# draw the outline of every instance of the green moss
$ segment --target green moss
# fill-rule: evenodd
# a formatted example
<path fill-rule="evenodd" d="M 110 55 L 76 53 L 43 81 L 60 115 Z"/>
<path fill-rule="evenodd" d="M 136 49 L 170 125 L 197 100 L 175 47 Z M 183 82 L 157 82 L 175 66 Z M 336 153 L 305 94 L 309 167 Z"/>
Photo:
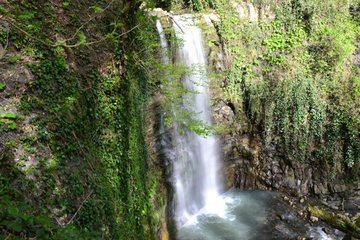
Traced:
<path fill-rule="evenodd" d="M 0 119 L 0 126 L 6 126 L 7 129 L 11 130 L 15 130 L 17 129 L 17 125 L 13 120 L 5 119 Z"/>
<path fill-rule="evenodd" d="M 6 147 L 9 148 L 15 148 L 17 146 L 17 142 L 15 140 L 11 140 L 7 142 L 6 143 Z"/>
<path fill-rule="evenodd" d="M 0 232 L 7 238 L 36 237 L 45 239 L 151 239 L 155 234 L 152 227 L 146 227 L 152 212 L 149 202 L 147 156 L 143 133 L 143 107 L 147 98 L 149 77 L 148 68 L 156 56 L 157 38 L 153 25 L 149 24 L 150 18 L 131 1 L 117 1 L 108 6 L 107 1 L 62 1 L 61 5 L 54 5 L 48 2 L 12 1 L 6 7 L 19 28 L 12 28 L 9 34 L 9 45 L 31 60 L 27 66 L 34 76 L 34 80 L 29 83 L 21 99 L 20 107 L 21 113 L 26 116 L 35 112 L 36 116 L 30 123 L 35 135 L 26 137 L 18 137 L 24 149 L 24 155 L 18 163 L 14 163 L 11 149 L 12 145 L 8 144 L 5 152 L 1 153 L 0 170 L 0 206 L 4 211 L 10 206 L 12 211 L 0 215 Z M 2 114 L 0 120 L 9 127 L 23 120 L 16 115 Z M 22 170 L 28 155 L 34 156 L 35 162 L 26 173 Z M 55 39 L 70 39 L 78 31 L 73 40 L 69 40 L 61 46 L 54 46 Z M 121 34 L 137 25 L 142 28 L 132 32 L 125 36 Z M 22 64 L 19 58 L 11 64 Z M 62 219 L 62 225 L 58 224 L 55 219 Z M 89 15 L 95 18 L 89 22 Z M 140 51 L 142 59 L 137 59 Z M 90 42 L 98 42 L 91 45 L 86 45 Z M 25 221 L 20 213 L 26 215 Z M 105 10 L 107 14 L 99 14 Z M 70 21 L 58 20 L 64 18 Z M 31 174 L 31 179 L 25 174 Z"/>
<path fill-rule="evenodd" d="M 360 217 L 359 217 L 355 220 L 355 224 L 360 230 Z"/>
<path fill-rule="evenodd" d="M 318 207 L 312 206 L 308 206 L 308 211 L 310 212 L 311 216 L 314 216 L 324 221 L 334 227 L 344 232 L 349 233 L 355 237 L 358 238 L 360 235 L 360 229 L 356 224 L 346 217 L 342 216 L 336 216 L 330 213 L 325 210 Z"/>

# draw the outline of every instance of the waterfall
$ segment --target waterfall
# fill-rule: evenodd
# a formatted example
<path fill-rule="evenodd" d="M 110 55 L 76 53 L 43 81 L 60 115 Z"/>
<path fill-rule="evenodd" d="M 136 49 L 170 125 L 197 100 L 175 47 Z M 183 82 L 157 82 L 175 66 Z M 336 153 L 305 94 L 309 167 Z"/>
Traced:
<path fill-rule="evenodd" d="M 169 47 L 168 44 L 165 33 L 164 32 L 162 25 L 159 19 L 157 20 L 156 21 L 156 25 L 157 31 L 159 35 L 160 43 L 160 52 L 161 62 L 164 64 L 170 64 L 170 60 L 168 54 Z"/>
<path fill-rule="evenodd" d="M 218 202 L 220 192 L 221 178 L 219 175 L 219 148 L 215 136 L 204 137 L 192 132 L 181 133 L 179 127 L 175 125 L 174 142 L 176 155 L 176 159 L 173 165 L 174 167 L 173 179 L 175 188 L 176 219 L 179 226 L 185 223 L 201 209 L 206 206 L 209 211 L 215 211 L 219 210 L 219 206 Z M 196 93 L 184 97 L 184 107 L 190 111 L 197 113 L 195 117 L 206 124 L 211 125 L 211 119 L 210 100 L 208 84 L 208 79 L 206 75 L 206 58 L 200 28 L 196 26 L 192 15 L 173 16 L 173 26 L 177 38 L 182 42 L 177 48 L 176 60 L 178 64 L 187 66 L 193 70 L 182 78 L 184 87 Z"/>
<path fill-rule="evenodd" d="M 214 136 L 203 137 L 193 132 L 183 130 L 175 123 L 173 128 L 172 149 L 175 155 L 173 159 L 172 183 L 175 189 L 175 219 L 179 227 L 183 225 L 193 218 L 201 210 L 205 207 L 207 212 L 217 213 L 223 204 L 219 204 L 219 199 L 222 178 L 219 172 L 219 149 L 216 137 Z M 189 67 L 192 70 L 183 77 L 182 80 L 184 87 L 194 93 L 182 97 L 184 108 L 191 112 L 196 113 L 194 117 L 206 124 L 211 126 L 211 117 L 210 100 L 208 84 L 208 79 L 206 73 L 206 58 L 200 28 L 195 25 L 195 21 L 192 15 L 172 16 L 174 32 L 180 43 L 176 50 L 176 64 Z M 156 26 L 160 41 L 160 53 L 162 64 L 170 64 L 171 61 L 168 55 L 169 48 L 161 22 L 157 19 Z"/>

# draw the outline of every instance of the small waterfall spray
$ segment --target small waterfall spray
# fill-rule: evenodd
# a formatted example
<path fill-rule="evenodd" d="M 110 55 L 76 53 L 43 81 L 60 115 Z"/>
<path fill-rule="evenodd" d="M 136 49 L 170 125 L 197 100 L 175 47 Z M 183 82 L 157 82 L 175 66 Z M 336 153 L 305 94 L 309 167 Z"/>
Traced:
<path fill-rule="evenodd" d="M 161 62 L 164 64 L 170 64 L 170 60 L 168 54 L 169 47 L 168 44 L 165 33 L 161 23 L 159 19 L 157 20 L 156 21 L 156 25 L 157 31 L 159 35 L 160 43 L 160 52 Z"/>

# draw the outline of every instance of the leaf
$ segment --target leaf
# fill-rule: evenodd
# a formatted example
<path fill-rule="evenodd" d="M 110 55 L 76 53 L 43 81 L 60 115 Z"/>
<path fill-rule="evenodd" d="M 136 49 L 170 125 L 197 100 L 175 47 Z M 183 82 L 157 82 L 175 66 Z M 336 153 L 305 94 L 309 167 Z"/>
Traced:
<path fill-rule="evenodd" d="M 12 130 L 16 130 L 17 128 L 17 124 L 15 122 L 11 122 L 8 126 L 9 129 Z"/>
<path fill-rule="evenodd" d="M 19 214 L 19 209 L 17 207 L 13 206 L 9 206 L 8 209 L 7 208 L 9 214 L 13 216 L 18 216 Z"/>
<path fill-rule="evenodd" d="M 65 0 L 62 4 L 64 8 L 67 8 L 70 4 L 70 2 L 66 1 Z"/>
<path fill-rule="evenodd" d="M 6 86 L 4 83 L 0 82 L 0 91 L 4 90 Z"/>
<path fill-rule="evenodd" d="M 32 19 L 35 15 L 35 13 L 33 12 L 25 12 L 17 17 L 21 20 L 28 20 Z"/>
<path fill-rule="evenodd" d="M 0 119 L 5 119 L 3 118 L 8 119 L 16 119 L 17 117 L 17 115 L 13 113 L 2 113 L 4 114 L 0 114 Z"/>
<path fill-rule="evenodd" d="M 20 232 L 23 230 L 21 223 L 17 222 L 11 222 L 8 226 L 8 228 L 12 229 L 13 231 Z"/>
<path fill-rule="evenodd" d="M 80 45 L 84 45 L 86 42 L 86 34 L 85 36 L 84 32 L 80 31 L 82 32 L 79 32 L 78 37 L 79 38 L 78 43 Z"/>
<path fill-rule="evenodd" d="M 6 125 L 8 129 L 12 130 L 16 130 L 17 129 L 17 125 L 13 120 L 5 119 L 1 119 L 0 117 L 0 126 L 5 125 Z"/>
<path fill-rule="evenodd" d="M 6 10 L 4 6 L 0 5 L 0 14 L 7 14 L 8 12 L 8 11 L 7 8 Z"/>
<path fill-rule="evenodd" d="M 93 6 L 89 8 L 93 10 L 94 10 L 95 13 L 100 13 L 104 11 L 104 9 L 98 6 Z"/>

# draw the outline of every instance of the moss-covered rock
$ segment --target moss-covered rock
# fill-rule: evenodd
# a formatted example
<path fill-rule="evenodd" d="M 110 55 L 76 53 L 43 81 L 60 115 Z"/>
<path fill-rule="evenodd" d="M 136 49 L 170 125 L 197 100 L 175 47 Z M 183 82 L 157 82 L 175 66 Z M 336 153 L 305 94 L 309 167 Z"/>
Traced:
<path fill-rule="evenodd" d="M 318 218 L 322 220 L 328 224 L 344 232 L 348 233 L 357 238 L 359 238 L 360 236 L 360 228 L 357 224 L 355 220 L 355 222 L 351 221 L 348 217 L 338 214 L 338 215 L 333 214 L 319 207 L 309 205 L 308 208 L 310 215 Z"/>

